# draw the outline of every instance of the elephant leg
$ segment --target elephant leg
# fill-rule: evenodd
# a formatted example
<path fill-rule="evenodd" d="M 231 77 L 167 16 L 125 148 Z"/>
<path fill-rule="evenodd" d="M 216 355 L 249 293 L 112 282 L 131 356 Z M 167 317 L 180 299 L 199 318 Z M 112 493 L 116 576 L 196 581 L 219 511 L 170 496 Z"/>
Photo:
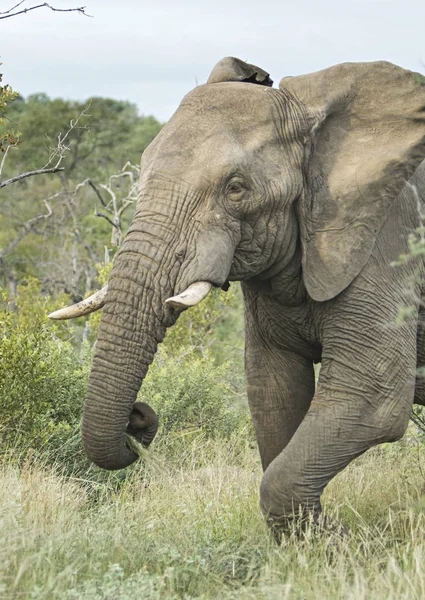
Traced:
<path fill-rule="evenodd" d="M 256 326 L 250 326 L 246 332 L 246 345 L 245 354 L 247 389 L 249 404 L 264 471 L 268 466 L 282 451 L 288 444 L 307 412 L 314 393 L 314 375 L 313 362 L 296 353 L 282 350 L 265 340 Z"/>
<path fill-rule="evenodd" d="M 416 378 L 414 403 L 420 405 L 425 406 L 425 309 L 421 308 L 419 312 L 417 340 L 417 361 L 418 373 Z"/>
<path fill-rule="evenodd" d="M 416 364 L 416 317 L 399 326 L 395 325 L 397 305 L 391 314 L 371 315 L 370 311 L 359 311 L 358 295 L 353 303 L 339 303 L 324 325 L 326 341 L 323 346 L 322 365 L 317 390 L 307 414 L 286 447 L 268 466 L 263 476 L 260 492 L 261 508 L 274 529 L 284 530 L 292 519 L 311 514 L 317 518 L 321 511 L 320 497 L 328 482 L 355 458 L 377 443 L 399 440 L 407 426 L 413 402 Z"/>

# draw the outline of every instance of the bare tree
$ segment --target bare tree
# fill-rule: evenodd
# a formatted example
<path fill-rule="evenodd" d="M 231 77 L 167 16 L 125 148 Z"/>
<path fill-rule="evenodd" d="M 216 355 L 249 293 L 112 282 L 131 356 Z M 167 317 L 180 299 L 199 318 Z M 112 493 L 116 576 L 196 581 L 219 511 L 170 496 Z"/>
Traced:
<path fill-rule="evenodd" d="M 109 177 L 108 182 L 104 184 L 97 184 L 88 178 L 76 185 L 73 191 L 65 193 L 62 200 L 63 205 L 66 209 L 65 219 L 61 225 L 56 224 L 56 228 L 61 228 L 64 232 L 63 237 L 66 241 L 60 250 L 55 249 L 55 257 L 51 256 L 50 264 L 54 263 L 55 267 L 49 271 L 52 277 L 56 277 L 56 281 L 66 281 L 66 291 L 76 298 L 93 290 L 92 284 L 97 274 L 96 263 L 108 263 L 110 259 L 110 251 L 118 249 L 122 243 L 125 225 L 123 218 L 127 210 L 136 202 L 138 189 L 139 167 L 127 162 L 121 170 Z M 105 219 L 111 227 L 110 245 L 105 245 L 102 252 L 98 244 L 93 245 L 85 235 L 79 215 L 86 214 L 87 204 L 90 200 L 89 190 L 93 190 L 97 202 L 94 211 L 94 216 Z"/>
<path fill-rule="evenodd" d="M 123 238 L 122 219 L 124 212 L 137 200 L 138 180 L 140 172 L 140 167 L 127 162 L 119 173 L 112 175 L 109 179 L 108 184 L 101 184 L 97 187 L 90 179 L 85 182 L 93 188 L 103 208 L 103 213 L 95 209 L 95 216 L 103 218 L 112 226 L 111 245 L 115 248 L 120 248 Z M 123 188 L 122 183 L 126 178 L 128 186 Z M 107 193 L 107 199 L 100 191 L 100 189 Z M 119 189 L 120 194 L 116 193 Z"/>
<path fill-rule="evenodd" d="M 53 216 L 54 207 L 58 208 L 58 200 L 68 208 L 68 214 L 73 214 L 67 197 L 73 194 L 65 189 L 41 200 L 44 210 L 39 209 L 39 213 L 28 219 L 21 219 L 19 213 L 14 205 L 10 203 L 10 195 L 4 196 L 4 202 L 0 202 L 0 214 L 4 214 L 10 223 L 14 224 L 15 234 L 8 241 L 5 247 L 0 249 L 0 266 L 10 286 L 10 294 L 13 298 L 16 287 L 16 280 L 12 269 L 7 264 L 5 260 L 29 234 L 44 235 L 46 222 Z M 67 143 L 74 129 L 81 129 L 79 122 L 82 117 L 88 116 L 88 105 L 76 119 L 71 120 L 65 134 L 59 133 L 55 145 L 50 148 L 49 157 L 46 165 L 42 168 L 22 173 L 3 181 L 1 177 L 9 152 L 17 146 L 19 141 L 12 143 L 5 148 L 0 165 L 0 189 L 7 186 L 32 176 L 64 171 L 64 167 L 60 166 L 69 150 Z"/>

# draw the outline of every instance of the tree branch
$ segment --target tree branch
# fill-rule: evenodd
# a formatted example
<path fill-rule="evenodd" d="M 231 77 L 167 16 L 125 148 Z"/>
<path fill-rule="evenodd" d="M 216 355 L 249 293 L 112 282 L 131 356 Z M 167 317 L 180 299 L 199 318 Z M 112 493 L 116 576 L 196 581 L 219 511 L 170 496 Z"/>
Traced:
<path fill-rule="evenodd" d="M 31 219 L 24 225 L 22 230 L 17 236 L 9 245 L 6 249 L 0 252 L 0 259 L 2 259 L 10 253 L 30 232 L 34 230 L 35 226 L 39 221 L 47 219 L 52 215 L 52 210 L 50 206 L 46 200 L 43 200 L 48 212 L 42 215 L 37 216 Z"/>
<path fill-rule="evenodd" d="M 13 8 L 9 8 L 9 10 L 5 10 L 4 12 L 0 13 L 0 15 L 5 15 L 9 14 L 13 10 L 19 6 L 25 2 L 25 0 L 21 0 L 18 4 L 14 4 L 16 5 L 11 7 Z"/>
<path fill-rule="evenodd" d="M 14 297 L 16 294 L 17 285 L 17 281 L 14 275 L 12 270 L 0 255 L 0 265 L 2 268 L 7 280 L 9 284 L 9 293 L 10 297 L 8 302 L 9 310 L 14 310 Z"/>
<path fill-rule="evenodd" d="M 0 14 L 6 14 L 10 13 L 26 1 L 27 0 L 22 0 L 8 10 L 1 13 Z"/>
<path fill-rule="evenodd" d="M 44 3 L 27 8 L 21 10 L 16 12 L 11 12 L 20 6 L 26 0 L 22 0 L 10 9 L 8 11 L 0 12 L 0 20 L 9 18 L 35 10 L 41 8 L 45 7 L 55 12 L 77 12 L 83 15 L 88 17 L 92 17 L 92 15 L 88 15 L 85 11 L 85 6 L 76 8 L 62 9 L 56 8 L 47 3 Z"/>
<path fill-rule="evenodd" d="M 68 129 L 64 135 L 60 133 L 57 138 L 57 144 L 55 148 L 51 148 L 49 158 L 43 168 L 36 170 L 24 173 L 4 181 L 1 181 L 1 176 L 8 153 L 11 147 L 16 147 L 16 144 L 12 144 L 7 146 L 0 164 L 0 189 L 15 182 L 28 177 L 41 174 L 61 172 L 65 169 L 59 165 L 63 162 L 67 151 L 68 152 L 69 148 L 65 143 L 67 139 L 74 130 L 79 129 L 88 129 L 85 127 L 79 127 L 78 125 L 81 118 L 84 117 L 90 116 L 87 112 L 90 106 L 90 102 L 76 119 L 71 120 Z M 53 168 L 48 166 L 53 163 L 55 163 Z"/>
<path fill-rule="evenodd" d="M 113 221 L 109 216 L 103 213 L 96 211 L 95 210 L 94 216 L 99 217 L 101 217 L 107 220 L 114 228 L 119 229 L 119 225 L 118 225 L 115 223 Z"/>
<path fill-rule="evenodd" d="M 57 145 L 53 148 L 50 149 L 50 153 L 48 161 L 43 168 L 46 168 L 56 160 L 55 167 L 59 167 L 65 156 L 66 152 L 68 152 L 70 148 L 65 143 L 67 139 L 70 135 L 75 129 L 82 129 L 87 130 L 88 128 L 86 126 L 78 127 L 79 122 L 81 118 L 91 116 L 87 111 L 89 110 L 91 102 L 89 101 L 88 105 L 84 109 L 77 118 L 71 120 L 67 131 L 63 136 L 60 132 L 57 139 Z"/>
<path fill-rule="evenodd" d="M 28 177 L 41 174 L 50 173 L 54 173 L 64 171 L 64 167 L 53 167 L 55 168 L 42 169 L 26 172 L 2 182 L 0 182 L 0 189 L 6 186 Z"/>
<path fill-rule="evenodd" d="M 1 183 L 1 178 L 4 166 L 9 150 L 12 148 L 17 146 L 15 144 L 11 144 L 6 147 L 6 148 L 3 155 L 2 160 L 0 164 L 0 181 Z"/>
<path fill-rule="evenodd" d="M 89 179 L 87 182 L 94 191 L 104 208 L 107 208 L 107 205 L 103 198 L 98 189 L 93 182 Z"/>

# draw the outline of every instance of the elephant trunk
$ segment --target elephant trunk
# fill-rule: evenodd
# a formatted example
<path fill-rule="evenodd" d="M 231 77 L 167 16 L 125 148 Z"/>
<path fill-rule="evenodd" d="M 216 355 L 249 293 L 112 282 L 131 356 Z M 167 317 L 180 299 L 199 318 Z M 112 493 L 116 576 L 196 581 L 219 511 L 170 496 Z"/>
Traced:
<path fill-rule="evenodd" d="M 169 277 L 164 274 L 164 251 L 152 245 L 152 239 L 137 240 L 137 233 L 128 237 L 116 258 L 111 276 L 97 341 L 84 409 L 82 429 L 83 442 L 88 456 L 94 463 L 106 469 L 121 469 L 135 461 L 138 457 L 126 444 L 126 431 L 148 446 L 156 433 L 157 421 L 154 411 L 147 404 L 135 402 L 144 377 L 168 326 L 176 320 L 178 313 L 164 306 L 165 299 L 170 296 L 173 290 Z"/>
<path fill-rule="evenodd" d="M 107 469 L 121 469 L 134 462 L 138 456 L 126 445 L 126 431 L 146 446 L 151 442 L 157 430 L 157 417 L 147 404 L 135 402 L 139 389 L 167 328 L 174 323 L 182 310 L 202 300 L 214 285 L 220 287 L 226 282 L 230 271 L 234 250 L 238 237 L 231 229 L 219 226 L 211 217 L 209 222 L 192 224 L 191 238 L 182 242 L 184 212 L 180 221 L 176 207 L 170 207 L 170 202 L 177 202 L 179 197 L 157 195 L 155 203 L 156 213 L 146 211 L 142 201 L 121 249 L 116 257 L 109 281 L 83 415 L 83 442 L 89 458 L 98 465 Z M 217 210 L 212 216 L 217 219 Z"/>

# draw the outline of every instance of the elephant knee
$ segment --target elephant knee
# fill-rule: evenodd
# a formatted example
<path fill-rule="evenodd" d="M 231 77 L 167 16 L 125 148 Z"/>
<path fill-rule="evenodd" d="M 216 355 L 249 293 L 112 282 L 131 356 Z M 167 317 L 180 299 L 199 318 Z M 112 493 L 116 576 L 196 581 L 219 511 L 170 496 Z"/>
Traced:
<path fill-rule="evenodd" d="M 404 402 L 390 408 L 384 405 L 373 417 L 371 424 L 377 431 L 381 430 L 381 435 L 374 438 L 374 443 L 392 442 L 400 440 L 405 433 L 408 426 L 412 407 L 412 402 Z"/>
<path fill-rule="evenodd" d="M 383 442 L 392 442 L 399 441 L 404 435 L 407 429 L 410 417 L 410 413 L 407 415 L 405 415 L 399 419 L 389 427 Z"/>

